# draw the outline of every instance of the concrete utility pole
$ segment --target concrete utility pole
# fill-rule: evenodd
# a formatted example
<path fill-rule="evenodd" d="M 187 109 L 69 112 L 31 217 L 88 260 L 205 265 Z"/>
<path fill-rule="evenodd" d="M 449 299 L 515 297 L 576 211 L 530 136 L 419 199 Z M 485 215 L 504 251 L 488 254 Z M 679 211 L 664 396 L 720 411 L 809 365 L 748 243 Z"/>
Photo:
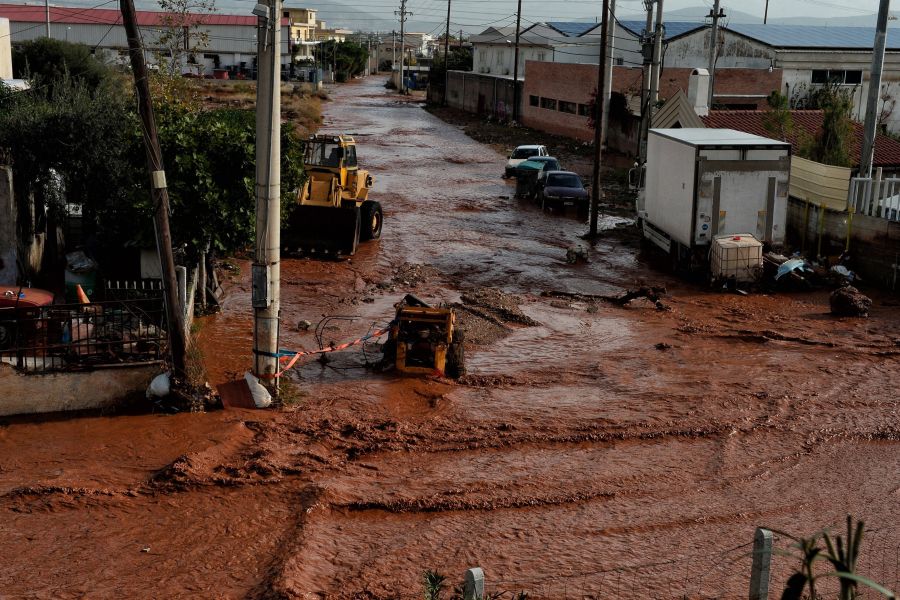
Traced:
<path fill-rule="evenodd" d="M 49 0 L 45 0 L 45 5 L 46 27 L 46 37 L 49 38 L 51 37 L 50 28 L 50 7 Z"/>
<path fill-rule="evenodd" d="M 519 118 L 519 88 L 518 83 L 519 79 L 518 75 L 519 59 L 520 28 L 521 18 L 522 0 L 518 0 L 516 27 L 515 36 L 514 58 L 513 103 L 512 118 L 513 122 L 518 122 Z"/>
<path fill-rule="evenodd" d="M 598 216 L 601 191 L 602 123 L 606 94 L 606 61 L 607 39 L 610 33 L 610 22 L 609 18 L 604 18 L 601 30 L 601 45 L 598 66 L 598 84 L 593 118 L 595 126 L 594 131 L 594 151 L 593 180 L 591 191 L 590 229 L 589 234 L 590 239 L 596 239 L 598 232 Z M 608 17 L 610 0 L 603 0 L 603 15 Z"/>
<path fill-rule="evenodd" d="M 725 17 L 725 13 L 720 7 L 720 0 L 715 0 L 714 5 L 709 14 L 708 17 L 712 19 L 712 24 L 710 34 L 709 61 L 709 76 L 708 105 L 711 110 L 713 106 L 715 80 L 715 73 L 717 57 L 718 43 L 718 20 Z"/>
<path fill-rule="evenodd" d="M 174 375 L 183 380 L 185 374 L 186 332 L 183 305 L 179 296 L 169 223 L 169 202 L 164 169 L 150 93 L 148 75 L 132 0 L 120 0 L 120 7 L 129 47 L 129 53 L 138 99 L 138 106 L 151 182 L 151 193 L 155 208 L 154 224 L 157 247 L 163 278 L 170 350 Z"/>
<path fill-rule="evenodd" d="M 651 31 L 653 24 L 653 9 L 655 0 L 644 0 L 645 7 L 647 12 L 646 23 L 642 39 L 643 72 L 642 91 L 641 126 L 638 152 L 639 164 L 643 165 L 646 159 L 646 149 L 650 120 L 650 90 L 652 78 L 652 55 L 654 46 Z"/>
<path fill-rule="evenodd" d="M 765 7 L 763 25 L 767 24 L 767 19 L 769 3 L 769 0 L 766 0 Z"/>
<path fill-rule="evenodd" d="M 406 51 L 405 42 L 405 21 L 407 16 L 414 14 L 406 10 L 406 6 L 407 0 L 401 0 L 400 10 L 394 13 L 400 16 L 401 29 L 400 38 L 400 46 L 401 44 L 400 54 L 401 58 L 400 63 L 400 93 L 406 93 L 404 72 L 405 56 Z"/>
<path fill-rule="evenodd" d="M 258 16 L 258 69 L 256 123 L 256 237 L 255 261 L 252 266 L 252 303 L 254 311 L 254 372 L 258 377 L 274 375 L 278 370 L 278 354 L 280 306 L 280 148 L 281 78 L 280 59 L 281 37 L 281 0 L 265 0 L 265 4 L 257 4 L 253 12 Z M 278 378 L 267 378 L 262 381 L 277 394 Z"/>
<path fill-rule="evenodd" d="M 652 73 L 650 89 L 650 104 L 648 113 L 651 119 L 656 110 L 656 106 L 659 100 L 659 82 L 661 74 L 662 51 L 663 39 L 663 0 L 656 0 L 657 7 L 656 14 L 656 23 L 654 43 L 652 63 Z"/>
<path fill-rule="evenodd" d="M 859 175 L 863 177 L 871 177 L 872 167 L 874 160 L 874 149 L 878 119 L 878 104 L 880 93 L 885 52 L 887 23 L 889 19 L 890 0 L 880 0 L 875 39 L 874 40 L 873 55 L 866 108 L 860 170 Z"/>
<path fill-rule="evenodd" d="M 392 69 L 396 64 L 396 31 L 392 31 L 392 61 L 391 65 Z"/>
<path fill-rule="evenodd" d="M 615 43 L 614 43 L 616 27 L 615 10 L 616 0 L 610 0 L 610 5 L 609 12 L 606 16 L 610 23 L 610 27 L 607 38 L 606 59 L 606 92 L 602 122 L 602 142 L 604 146 L 608 145 L 609 114 L 611 101 Z"/>
<path fill-rule="evenodd" d="M 445 82 L 444 94 L 443 95 L 442 103 L 445 107 L 449 101 L 447 99 L 449 91 L 449 40 L 450 28 L 451 6 L 451 0 L 448 0 L 447 14 L 445 35 L 444 54 Z"/>

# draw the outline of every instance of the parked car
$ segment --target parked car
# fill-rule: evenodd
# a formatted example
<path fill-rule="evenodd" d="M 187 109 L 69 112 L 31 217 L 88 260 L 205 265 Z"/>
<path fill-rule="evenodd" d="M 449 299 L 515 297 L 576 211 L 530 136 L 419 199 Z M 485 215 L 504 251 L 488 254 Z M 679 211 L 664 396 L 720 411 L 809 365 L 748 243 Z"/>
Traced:
<path fill-rule="evenodd" d="M 506 164 L 504 177 L 509 178 L 515 175 L 514 171 L 517 166 L 526 160 L 534 156 L 548 156 L 549 154 L 546 147 L 542 145 L 523 145 L 517 147 L 510 155 Z"/>
<path fill-rule="evenodd" d="M 537 182 L 537 188 L 535 197 L 538 203 L 546 210 L 572 205 L 582 210 L 588 208 L 589 198 L 587 192 L 580 177 L 575 173 L 567 171 L 547 171 L 544 177 Z"/>

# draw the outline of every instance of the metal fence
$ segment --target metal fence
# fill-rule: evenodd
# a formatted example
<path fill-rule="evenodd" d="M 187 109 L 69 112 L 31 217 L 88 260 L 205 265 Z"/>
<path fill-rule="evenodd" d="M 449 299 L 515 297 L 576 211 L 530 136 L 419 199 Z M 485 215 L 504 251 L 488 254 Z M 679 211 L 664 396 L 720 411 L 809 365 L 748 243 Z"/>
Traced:
<path fill-rule="evenodd" d="M 164 298 L 164 291 L 162 279 L 143 279 L 139 280 L 105 280 L 103 300 L 130 300 L 160 298 Z"/>
<path fill-rule="evenodd" d="M 900 178 L 875 179 L 871 178 L 856 177 L 851 179 L 848 200 L 848 207 L 856 213 L 893 221 L 900 221 Z"/>
<path fill-rule="evenodd" d="M 10 364 L 25 372 L 38 373 L 57 371 L 81 370 L 105 366 L 161 360 L 164 355 L 167 338 L 165 330 L 165 312 L 162 298 L 146 298 L 134 300 L 118 300 L 81 304 L 52 305 L 38 308 L 18 308 L 0 309 L 0 362 Z"/>

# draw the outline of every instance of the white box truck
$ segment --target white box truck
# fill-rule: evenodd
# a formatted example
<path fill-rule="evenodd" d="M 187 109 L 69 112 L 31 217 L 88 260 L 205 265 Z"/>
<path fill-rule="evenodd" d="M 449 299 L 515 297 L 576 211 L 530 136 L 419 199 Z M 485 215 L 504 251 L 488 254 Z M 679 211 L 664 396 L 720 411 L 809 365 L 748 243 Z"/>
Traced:
<path fill-rule="evenodd" d="M 651 129 L 649 133 L 647 161 L 642 175 L 643 187 L 638 193 L 637 210 L 644 236 L 670 254 L 680 263 L 701 261 L 706 263 L 711 242 L 717 236 L 748 233 L 765 243 L 776 246 L 783 244 L 785 236 L 790 169 L 791 145 L 787 143 L 729 129 L 684 128 L 680 129 Z"/>

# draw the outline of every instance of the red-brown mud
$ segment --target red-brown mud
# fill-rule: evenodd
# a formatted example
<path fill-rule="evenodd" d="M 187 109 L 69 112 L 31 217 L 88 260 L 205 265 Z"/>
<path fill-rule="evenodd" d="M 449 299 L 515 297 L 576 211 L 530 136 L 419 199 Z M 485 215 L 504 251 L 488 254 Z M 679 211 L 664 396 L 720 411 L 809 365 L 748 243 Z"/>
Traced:
<path fill-rule="evenodd" d="M 376 79 L 337 88 L 325 113 L 326 131 L 355 133 L 362 163 L 373 172 L 386 216 L 384 237 L 345 262 L 283 261 L 283 348 L 314 348 L 314 332 L 296 326 L 331 315 L 349 316 L 325 331 L 326 341 L 352 340 L 391 317 L 393 306 L 408 290 L 431 302 L 459 303 L 492 313 L 501 334 L 468 348 L 468 375 L 458 382 L 400 377 L 366 370 L 374 349 L 331 355 L 329 363 L 304 362 L 288 375 L 293 405 L 280 411 L 228 411 L 197 415 L 92 417 L 30 422 L 13 420 L 0 426 L 0 598 L 421 598 L 422 571 L 433 568 L 457 583 L 468 566 L 484 567 L 490 592 L 528 592 L 530 598 L 743 598 L 747 595 L 752 535 L 759 524 L 804 534 L 841 523 L 848 512 L 867 521 L 861 571 L 895 588 L 900 577 L 900 431 L 897 384 L 900 315 L 876 296 L 868 319 L 838 319 L 829 315 L 828 294 L 734 296 L 706 292 L 657 272 L 631 247 L 610 234 L 591 248 L 588 264 L 567 265 L 564 252 L 587 228 L 575 215 L 549 215 L 515 200 L 500 176 L 503 158 L 408 101 L 397 101 Z M 213 384 L 241 375 L 250 365 L 249 268 L 244 263 L 220 315 L 204 319 L 200 340 Z M 590 300 L 589 295 L 616 295 L 643 282 L 667 285 L 666 312 L 641 299 L 622 307 Z M 793 562 L 776 557 L 773 588 L 783 584 Z M 554 291 L 585 296 L 543 296 Z"/>

